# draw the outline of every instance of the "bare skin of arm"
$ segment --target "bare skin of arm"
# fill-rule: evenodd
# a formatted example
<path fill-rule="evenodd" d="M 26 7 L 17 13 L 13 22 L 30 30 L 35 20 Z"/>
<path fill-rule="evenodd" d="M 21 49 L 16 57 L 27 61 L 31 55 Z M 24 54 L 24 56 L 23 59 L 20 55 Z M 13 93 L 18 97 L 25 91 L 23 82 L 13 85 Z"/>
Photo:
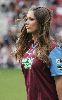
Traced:
<path fill-rule="evenodd" d="M 57 76 L 53 79 L 55 79 L 56 89 L 58 96 L 59 100 L 62 100 L 62 76 Z"/>

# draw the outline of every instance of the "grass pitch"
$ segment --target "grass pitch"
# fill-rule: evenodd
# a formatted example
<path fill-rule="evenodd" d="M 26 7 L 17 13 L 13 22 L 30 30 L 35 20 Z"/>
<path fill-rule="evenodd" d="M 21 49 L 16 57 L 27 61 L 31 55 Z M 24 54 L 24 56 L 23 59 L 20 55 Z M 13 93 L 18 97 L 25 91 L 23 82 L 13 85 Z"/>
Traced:
<path fill-rule="evenodd" d="M 0 100 L 26 100 L 26 92 L 24 79 L 23 75 L 21 71 L 21 69 L 4 69 L 0 68 Z"/>

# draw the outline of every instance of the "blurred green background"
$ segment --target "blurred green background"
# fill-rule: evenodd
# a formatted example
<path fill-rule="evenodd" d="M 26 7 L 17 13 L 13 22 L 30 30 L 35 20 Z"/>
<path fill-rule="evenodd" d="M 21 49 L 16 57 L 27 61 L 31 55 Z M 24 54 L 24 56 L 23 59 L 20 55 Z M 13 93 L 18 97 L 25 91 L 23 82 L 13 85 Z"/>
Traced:
<path fill-rule="evenodd" d="M 0 100 L 26 100 L 26 92 L 24 79 L 23 72 L 22 74 L 21 69 L 13 68 L 15 69 L 4 69 L 0 68 Z"/>

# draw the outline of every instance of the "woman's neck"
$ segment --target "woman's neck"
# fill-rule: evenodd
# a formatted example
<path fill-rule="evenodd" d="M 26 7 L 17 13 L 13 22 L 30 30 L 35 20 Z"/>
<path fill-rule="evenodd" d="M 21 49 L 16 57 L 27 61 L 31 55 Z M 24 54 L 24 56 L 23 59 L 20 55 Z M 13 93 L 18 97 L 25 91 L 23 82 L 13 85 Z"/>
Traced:
<path fill-rule="evenodd" d="M 38 40 L 38 35 L 37 34 L 33 34 L 32 37 L 32 38 L 34 42 L 34 45 Z"/>

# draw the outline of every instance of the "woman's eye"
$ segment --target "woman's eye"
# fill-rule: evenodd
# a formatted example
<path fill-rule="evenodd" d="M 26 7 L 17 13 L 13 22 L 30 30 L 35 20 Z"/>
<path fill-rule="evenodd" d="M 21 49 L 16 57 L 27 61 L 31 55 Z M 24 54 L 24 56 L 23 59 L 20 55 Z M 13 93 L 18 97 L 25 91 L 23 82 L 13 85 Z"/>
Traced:
<path fill-rule="evenodd" d="M 35 19 L 33 18 L 28 18 L 32 21 Z"/>
<path fill-rule="evenodd" d="M 33 21 L 35 19 L 33 18 L 25 18 L 25 21 L 29 20 Z"/>

